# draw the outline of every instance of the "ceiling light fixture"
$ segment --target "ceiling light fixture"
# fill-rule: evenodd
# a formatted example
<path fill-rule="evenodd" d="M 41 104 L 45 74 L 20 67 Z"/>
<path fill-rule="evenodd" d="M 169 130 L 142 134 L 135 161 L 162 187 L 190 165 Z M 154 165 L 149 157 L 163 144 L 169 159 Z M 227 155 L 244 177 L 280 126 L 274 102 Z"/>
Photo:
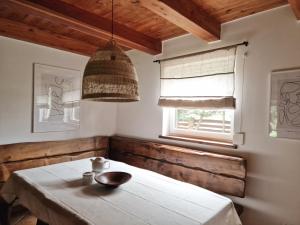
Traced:
<path fill-rule="evenodd" d="M 86 66 L 84 72 L 82 84 L 82 100 L 88 100 L 106 102 L 127 102 L 138 101 L 140 100 L 138 92 L 138 81 L 136 71 L 130 59 L 118 45 L 114 39 L 114 2 L 112 1 L 111 39 L 103 49 L 98 49 L 95 54 L 91 57 Z"/>

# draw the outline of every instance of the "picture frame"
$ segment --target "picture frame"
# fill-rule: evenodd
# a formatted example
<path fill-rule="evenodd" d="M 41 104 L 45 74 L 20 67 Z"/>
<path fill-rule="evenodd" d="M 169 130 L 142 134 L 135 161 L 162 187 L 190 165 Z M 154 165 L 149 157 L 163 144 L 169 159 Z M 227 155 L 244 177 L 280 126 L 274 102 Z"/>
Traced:
<path fill-rule="evenodd" d="M 33 133 L 54 132 L 58 132 L 78 130 L 80 126 L 80 108 L 81 86 L 81 72 L 77 70 L 42 64 L 34 63 L 33 68 L 34 71 L 33 76 L 33 110 L 32 131 Z"/>
<path fill-rule="evenodd" d="M 269 136 L 272 137 L 283 138 L 296 139 L 300 139 L 300 68 L 295 69 L 289 69 L 273 71 L 271 73 L 271 77 L 270 81 L 271 85 L 270 101 L 269 116 Z"/>

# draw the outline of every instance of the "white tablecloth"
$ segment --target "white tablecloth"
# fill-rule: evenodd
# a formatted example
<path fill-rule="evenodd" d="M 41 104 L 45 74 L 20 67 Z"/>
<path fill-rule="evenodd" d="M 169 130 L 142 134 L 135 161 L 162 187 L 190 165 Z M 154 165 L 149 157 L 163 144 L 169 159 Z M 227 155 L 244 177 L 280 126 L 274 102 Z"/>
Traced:
<path fill-rule="evenodd" d="M 125 171 L 132 174 L 132 180 L 116 189 L 110 190 L 96 183 L 86 186 L 82 185 L 82 173 L 91 170 L 91 163 L 89 159 L 75 161 L 15 172 L 6 183 L 2 190 L 3 197 L 10 203 L 16 196 L 18 200 L 38 217 L 51 225 L 79 225 L 84 224 L 107 225 L 195 225 L 203 224 L 208 225 L 242 225 L 239 218 L 230 199 L 199 187 L 172 179 L 162 175 L 146 170 L 141 169 L 111 160 L 110 167 L 107 171 Z"/>

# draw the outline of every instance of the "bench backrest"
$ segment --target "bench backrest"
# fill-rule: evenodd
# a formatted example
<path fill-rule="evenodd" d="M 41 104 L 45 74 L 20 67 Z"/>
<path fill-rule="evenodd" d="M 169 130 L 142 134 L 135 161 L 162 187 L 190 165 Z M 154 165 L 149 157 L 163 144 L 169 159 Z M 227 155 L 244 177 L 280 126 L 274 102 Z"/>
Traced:
<path fill-rule="evenodd" d="M 173 178 L 179 180 L 197 185 L 221 194 L 228 194 L 233 196 L 244 197 L 245 193 L 246 164 L 246 160 L 240 157 L 236 157 L 219 154 L 217 154 L 166 144 L 150 141 L 115 136 L 110 138 L 110 145 L 109 158 L 120 161 L 142 168 L 154 171 Z"/>
<path fill-rule="evenodd" d="M 69 140 L 53 141 L 36 142 L 28 143 L 21 143 L 4 145 L 0 145 L 0 182 L 5 182 L 13 171 L 24 169 L 31 168 L 53 164 L 63 162 L 76 160 L 90 157 L 101 156 L 106 156 L 107 154 L 109 137 L 104 137 L 98 136 L 96 137 L 82 138 Z"/>
<path fill-rule="evenodd" d="M 6 181 L 12 172 L 18 170 L 37 167 L 51 164 L 69 161 L 98 156 L 107 156 L 111 159 L 124 162 L 134 166 L 154 171 L 173 178 L 179 180 L 197 185 L 221 194 L 228 194 L 234 196 L 245 197 L 246 160 L 240 157 L 229 156 L 220 154 L 216 154 L 184 147 L 144 140 L 116 136 L 110 137 L 104 137 L 98 136 L 96 137 L 84 138 L 69 140 L 11 144 L 5 145 L 0 145 L 0 182 Z"/>

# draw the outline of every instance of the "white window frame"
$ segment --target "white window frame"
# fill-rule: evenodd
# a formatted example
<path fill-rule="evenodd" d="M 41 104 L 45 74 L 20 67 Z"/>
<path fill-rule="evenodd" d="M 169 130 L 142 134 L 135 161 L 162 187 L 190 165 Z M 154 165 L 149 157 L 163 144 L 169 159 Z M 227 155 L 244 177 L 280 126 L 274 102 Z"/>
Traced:
<path fill-rule="evenodd" d="M 163 135 L 169 136 L 190 137 L 190 138 L 205 139 L 220 141 L 230 142 L 233 140 L 234 126 L 234 114 L 231 123 L 231 130 L 230 134 L 221 133 L 206 131 L 201 131 L 182 129 L 176 128 L 175 124 L 176 122 L 175 108 L 164 108 L 163 110 L 164 116 L 164 120 L 167 126 L 165 129 L 165 134 Z"/>
<path fill-rule="evenodd" d="M 242 132 L 242 110 L 244 78 L 244 60 L 247 55 L 246 48 L 237 48 L 237 53 L 235 73 L 235 91 L 234 96 L 236 99 L 236 107 L 233 114 L 232 125 L 231 127 L 232 131 L 230 137 L 224 137 L 224 135 L 211 132 L 204 132 L 198 131 L 200 132 L 183 131 L 180 129 L 174 129 L 175 115 L 175 108 L 163 108 L 162 129 L 162 136 L 173 136 L 171 135 L 182 137 L 189 137 L 199 139 L 203 139 L 221 141 L 223 140 L 227 142 L 229 141 L 235 144 L 235 136 L 242 134 L 244 140 L 244 135 Z M 244 141 L 238 141 L 238 144 L 243 144 Z M 172 116 L 172 109 L 173 111 L 173 120 L 171 120 Z"/>

